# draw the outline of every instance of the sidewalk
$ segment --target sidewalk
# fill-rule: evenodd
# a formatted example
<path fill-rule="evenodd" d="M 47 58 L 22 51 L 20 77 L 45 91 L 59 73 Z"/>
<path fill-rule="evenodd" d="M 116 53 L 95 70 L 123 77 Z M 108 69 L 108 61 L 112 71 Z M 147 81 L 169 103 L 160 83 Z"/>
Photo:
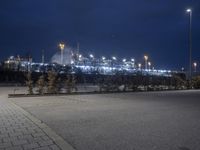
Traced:
<path fill-rule="evenodd" d="M 13 103 L 12 104 L 11 100 L 6 98 L 6 95 L 0 95 L 0 150 L 27 150 L 31 149 L 38 150 L 73 150 L 73 148 L 59 136 L 47 126 L 39 120 Z"/>

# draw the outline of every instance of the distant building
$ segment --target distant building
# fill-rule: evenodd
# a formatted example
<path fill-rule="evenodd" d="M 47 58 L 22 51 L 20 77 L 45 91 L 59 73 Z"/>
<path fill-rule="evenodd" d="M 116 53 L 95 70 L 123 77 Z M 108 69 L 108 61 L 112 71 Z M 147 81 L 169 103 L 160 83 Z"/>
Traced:
<path fill-rule="evenodd" d="M 18 54 L 15 58 L 15 56 L 10 56 L 8 59 L 4 61 L 3 68 L 6 69 L 12 70 L 15 71 L 27 71 L 25 70 L 29 69 L 29 65 L 32 61 L 32 57 L 28 56 L 30 57 L 20 57 Z"/>

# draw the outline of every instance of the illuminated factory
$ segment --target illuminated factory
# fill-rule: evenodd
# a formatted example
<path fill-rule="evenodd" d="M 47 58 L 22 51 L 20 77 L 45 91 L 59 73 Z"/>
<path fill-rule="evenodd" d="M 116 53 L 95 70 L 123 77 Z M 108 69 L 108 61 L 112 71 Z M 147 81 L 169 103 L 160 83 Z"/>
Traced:
<path fill-rule="evenodd" d="M 69 48 L 65 48 L 65 44 L 60 44 L 59 47 L 61 51 L 53 56 L 51 62 L 52 63 L 44 63 L 44 56 L 42 56 L 42 62 L 40 63 L 32 62 L 32 58 L 31 57 L 25 58 L 18 56 L 17 57 L 11 56 L 5 61 L 4 62 L 4 68 L 16 71 L 24 71 L 39 72 L 43 72 L 54 71 L 60 74 L 69 73 L 81 73 L 79 72 L 86 74 L 109 74 L 107 75 L 122 74 L 126 75 L 129 74 L 134 74 L 138 73 L 146 75 L 155 75 L 170 76 L 172 71 L 168 70 L 155 70 L 148 58 L 149 59 L 147 55 L 144 56 L 144 63 L 136 63 L 134 58 L 126 59 L 127 58 L 120 59 L 114 56 L 107 58 L 104 56 L 97 58 L 92 54 L 89 54 L 88 57 L 85 56 L 79 53 L 79 50 L 75 52 Z"/>

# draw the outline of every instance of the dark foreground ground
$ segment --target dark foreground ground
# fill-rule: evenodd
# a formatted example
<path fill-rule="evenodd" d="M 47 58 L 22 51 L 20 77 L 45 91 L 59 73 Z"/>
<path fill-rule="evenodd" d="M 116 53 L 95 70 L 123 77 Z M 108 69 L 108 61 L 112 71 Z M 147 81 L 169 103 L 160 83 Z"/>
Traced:
<path fill-rule="evenodd" d="M 200 91 L 174 91 L 172 92 L 158 92 L 136 93 L 93 95 L 70 96 L 52 97 L 30 98 L 20 98 L 12 99 L 15 103 L 23 108 L 44 122 L 57 133 L 60 135 L 77 150 L 200 150 Z"/>

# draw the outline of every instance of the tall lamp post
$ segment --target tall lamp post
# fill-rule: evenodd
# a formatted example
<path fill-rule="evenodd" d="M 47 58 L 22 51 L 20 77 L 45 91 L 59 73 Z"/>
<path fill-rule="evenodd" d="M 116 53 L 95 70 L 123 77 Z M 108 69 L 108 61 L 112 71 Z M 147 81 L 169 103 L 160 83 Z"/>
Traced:
<path fill-rule="evenodd" d="M 138 69 L 141 70 L 142 64 L 140 62 L 138 65 Z"/>
<path fill-rule="evenodd" d="M 63 55 L 65 46 L 66 45 L 61 43 L 60 42 L 59 47 L 61 51 L 61 63 L 63 66 Z"/>
<path fill-rule="evenodd" d="M 197 63 L 195 62 L 193 63 L 194 69 L 195 74 L 197 70 L 197 68 L 196 70 L 197 66 Z"/>
<path fill-rule="evenodd" d="M 111 64 L 112 70 L 112 74 L 114 74 L 114 63 L 117 59 L 114 55 L 112 58 Z"/>
<path fill-rule="evenodd" d="M 145 63 L 145 70 L 147 70 L 148 60 L 148 56 L 146 55 L 144 55 Z"/>
<path fill-rule="evenodd" d="M 148 68 L 150 72 L 151 66 L 151 62 L 148 62 L 148 66 L 150 68 Z"/>
<path fill-rule="evenodd" d="M 189 13 L 189 80 L 191 84 L 192 70 L 192 10 L 191 9 L 187 9 L 186 12 Z"/>

